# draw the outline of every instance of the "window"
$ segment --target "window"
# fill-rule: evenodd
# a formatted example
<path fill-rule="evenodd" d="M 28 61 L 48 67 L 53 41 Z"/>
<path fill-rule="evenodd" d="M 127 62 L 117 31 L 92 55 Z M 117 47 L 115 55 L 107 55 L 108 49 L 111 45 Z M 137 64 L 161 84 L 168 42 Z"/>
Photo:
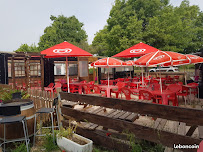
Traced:
<path fill-rule="evenodd" d="M 79 65 L 80 69 L 79 68 L 80 73 L 80 77 L 87 77 L 88 75 L 88 61 L 79 61 Z"/>

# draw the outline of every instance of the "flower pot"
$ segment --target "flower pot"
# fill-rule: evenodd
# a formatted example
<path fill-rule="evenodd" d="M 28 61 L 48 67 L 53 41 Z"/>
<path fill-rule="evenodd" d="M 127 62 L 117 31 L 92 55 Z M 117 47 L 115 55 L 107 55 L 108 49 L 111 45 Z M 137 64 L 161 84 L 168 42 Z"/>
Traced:
<path fill-rule="evenodd" d="M 76 138 L 80 140 L 84 141 L 88 144 L 82 145 L 81 145 L 73 141 L 68 139 L 69 138 L 62 137 L 58 137 L 58 134 L 57 137 L 57 143 L 58 147 L 62 150 L 65 150 L 67 152 L 92 152 L 93 142 L 90 140 L 77 134 L 73 134 L 74 138 Z"/>

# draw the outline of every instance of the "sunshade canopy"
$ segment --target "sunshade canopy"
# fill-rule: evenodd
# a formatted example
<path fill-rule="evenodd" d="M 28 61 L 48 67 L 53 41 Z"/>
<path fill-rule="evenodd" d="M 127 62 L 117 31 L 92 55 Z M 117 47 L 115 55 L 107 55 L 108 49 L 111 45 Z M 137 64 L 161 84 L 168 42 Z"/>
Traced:
<path fill-rule="evenodd" d="M 149 53 L 158 51 L 159 50 L 155 48 L 144 43 L 141 42 L 137 44 L 117 54 L 111 57 L 123 57 L 127 58 L 132 57 L 139 57 Z"/>
<path fill-rule="evenodd" d="M 173 62 L 182 61 L 187 59 L 188 58 L 184 55 L 179 53 L 167 51 L 158 51 L 156 52 L 150 53 L 145 55 L 141 57 L 137 60 L 135 61 L 135 65 L 144 66 L 164 65 L 163 64 L 173 65 Z"/>
<path fill-rule="evenodd" d="M 49 48 L 45 50 L 41 51 L 41 55 L 42 54 L 46 55 L 46 58 L 63 57 L 70 57 L 87 56 L 92 56 L 92 54 L 88 52 L 87 52 L 80 48 L 72 44 L 65 41 L 61 43 Z"/>
<path fill-rule="evenodd" d="M 135 65 L 135 61 L 131 60 L 126 61 L 124 62 L 125 64 L 125 66 L 131 66 Z"/>
<path fill-rule="evenodd" d="M 112 67 L 118 67 L 126 64 L 121 60 L 109 57 L 105 58 L 103 58 L 96 61 L 92 63 L 91 62 L 91 66 L 98 67 L 105 67 L 103 68 Z"/>
<path fill-rule="evenodd" d="M 203 58 L 196 55 L 188 54 L 184 55 L 188 58 L 186 60 L 178 61 L 174 61 L 173 64 L 174 66 L 178 66 L 190 64 L 203 63 Z M 167 64 L 162 65 L 164 66 L 168 66 L 168 62 Z"/>

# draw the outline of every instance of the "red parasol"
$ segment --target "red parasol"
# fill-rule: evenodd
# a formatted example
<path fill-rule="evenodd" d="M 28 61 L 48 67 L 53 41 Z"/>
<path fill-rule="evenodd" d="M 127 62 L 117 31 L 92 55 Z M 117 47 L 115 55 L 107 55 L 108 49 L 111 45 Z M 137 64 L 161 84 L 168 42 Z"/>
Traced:
<path fill-rule="evenodd" d="M 41 51 L 41 55 L 42 54 L 46 55 L 45 58 L 53 58 L 62 57 L 66 57 L 66 70 L 67 78 L 68 88 L 68 92 L 70 92 L 69 87 L 69 78 L 68 65 L 68 61 L 67 57 L 71 57 L 88 56 L 92 56 L 92 54 L 89 54 L 91 53 L 85 51 L 78 47 L 65 41 L 61 43 L 49 48 L 45 50 Z"/>
<path fill-rule="evenodd" d="M 109 57 L 107 58 L 103 58 L 96 61 L 92 63 L 91 62 L 91 66 L 97 67 L 110 68 L 111 67 L 112 68 L 119 67 L 125 65 L 127 65 L 121 60 Z M 108 71 L 108 86 L 109 84 L 109 69 Z"/>
<path fill-rule="evenodd" d="M 186 60 L 188 58 L 184 55 L 179 53 L 167 51 L 156 51 L 158 52 L 153 52 L 145 55 L 141 57 L 137 60 L 135 62 L 136 65 L 147 67 L 156 65 L 160 65 L 167 64 L 169 66 L 173 65 L 173 62 L 177 62 Z"/>
<path fill-rule="evenodd" d="M 179 53 L 167 51 L 156 51 L 158 52 L 153 52 L 145 55 L 141 57 L 137 60 L 135 61 L 135 65 L 137 65 L 143 67 L 147 67 L 156 65 L 160 65 L 167 64 L 171 66 L 172 64 L 173 66 L 173 62 L 177 62 L 186 60 L 188 58 L 184 55 Z M 160 87 L 162 92 L 161 78 L 160 79 Z"/>
<path fill-rule="evenodd" d="M 149 53 L 158 51 L 159 50 L 155 48 L 144 43 L 141 42 L 137 44 L 117 54 L 111 57 L 123 57 L 127 58 L 132 57 L 139 57 Z"/>

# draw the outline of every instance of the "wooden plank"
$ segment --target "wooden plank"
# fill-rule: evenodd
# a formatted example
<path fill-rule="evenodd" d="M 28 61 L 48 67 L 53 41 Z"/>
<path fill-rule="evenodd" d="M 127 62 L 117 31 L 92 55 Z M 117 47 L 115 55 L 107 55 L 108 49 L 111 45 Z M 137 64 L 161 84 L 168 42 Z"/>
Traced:
<path fill-rule="evenodd" d="M 117 119 L 118 118 L 127 112 L 123 111 L 121 111 L 121 112 L 113 116 L 113 118 Z"/>
<path fill-rule="evenodd" d="M 199 138 L 203 139 L 203 126 L 198 126 L 199 136 Z"/>
<path fill-rule="evenodd" d="M 198 126 L 194 125 L 193 126 L 192 125 L 186 134 L 186 136 L 192 136 L 192 135 L 197 127 Z"/>
<path fill-rule="evenodd" d="M 139 118 L 138 114 L 136 113 L 132 113 L 132 114 L 125 118 L 125 120 L 132 122 L 136 120 L 138 118 Z"/>
<path fill-rule="evenodd" d="M 95 130 L 96 126 L 97 127 L 99 126 L 96 124 L 94 124 L 88 128 L 91 130 Z"/>
<path fill-rule="evenodd" d="M 92 112 L 91 113 L 97 114 L 98 113 L 104 109 L 103 107 L 99 107 L 99 108 L 95 110 Z"/>
<path fill-rule="evenodd" d="M 203 126 L 203 121 L 202 117 L 203 113 L 203 110 L 196 109 L 192 109 L 180 107 L 172 106 L 158 104 L 139 102 L 135 101 L 121 100 L 123 99 L 108 98 L 92 96 L 83 95 L 79 94 L 74 94 L 61 92 L 60 94 L 62 99 L 65 99 L 73 101 L 78 101 L 85 102 L 88 104 L 99 106 L 104 106 L 102 107 L 117 109 L 132 112 L 141 114 L 150 115 L 154 117 L 164 118 L 164 119 L 182 122 L 184 122 L 188 124 L 191 124 Z M 187 113 L 187 115 L 184 114 Z"/>
<path fill-rule="evenodd" d="M 160 143 L 164 145 L 169 147 L 173 147 L 174 144 L 185 144 L 183 145 L 190 144 L 198 144 L 202 141 L 199 139 L 198 139 L 186 136 L 180 135 L 165 131 L 161 131 L 156 129 L 144 126 L 143 126 L 129 122 L 118 119 L 114 119 L 109 117 L 105 117 L 103 116 L 85 112 L 78 111 L 70 108 L 65 107 L 61 107 L 62 114 L 74 117 L 77 120 L 83 120 L 85 119 L 90 122 L 109 128 L 114 129 L 118 131 L 124 131 L 127 127 L 129 131 L 135 134 L 136 137 L 142 139 L 157 143 Z M 190 152 L 197 150 L 195 149 L 190 149 Z M 187 149 L 184 150 L 187 151 Z"/>
<path fill-rule="evenodd" d="M 107 113 L 102 116 L 107 116 L 111 114 L 116 111 L 116 109 L 112 109 Z"/>
<path fill-rule="evenodd" d="M 126 113 L 120 116 L 119 119 L 124 119 L 133 113 L 129 112 L 126 112 Z"/>
<path fill-rule="evenodd" d="M 178 134 L 185 135 L 186 133 L 186 124 L 184 123 L 180 123 L 178 130 Z"/>
<path fill-rule="evenodd" d="M 166 119 L 162 119 L 160 122 L 158 127 L 157 128 L 157 129 L 162 130 L 166 124 L 167 120 Z"/>
<path fill-rule="evenodd" d="M 116 110 L 116 111 L 107 116 L 108 117 L 112 117 L 118 114 L 119 113 L 121 112 L 118 110 Z"/>

